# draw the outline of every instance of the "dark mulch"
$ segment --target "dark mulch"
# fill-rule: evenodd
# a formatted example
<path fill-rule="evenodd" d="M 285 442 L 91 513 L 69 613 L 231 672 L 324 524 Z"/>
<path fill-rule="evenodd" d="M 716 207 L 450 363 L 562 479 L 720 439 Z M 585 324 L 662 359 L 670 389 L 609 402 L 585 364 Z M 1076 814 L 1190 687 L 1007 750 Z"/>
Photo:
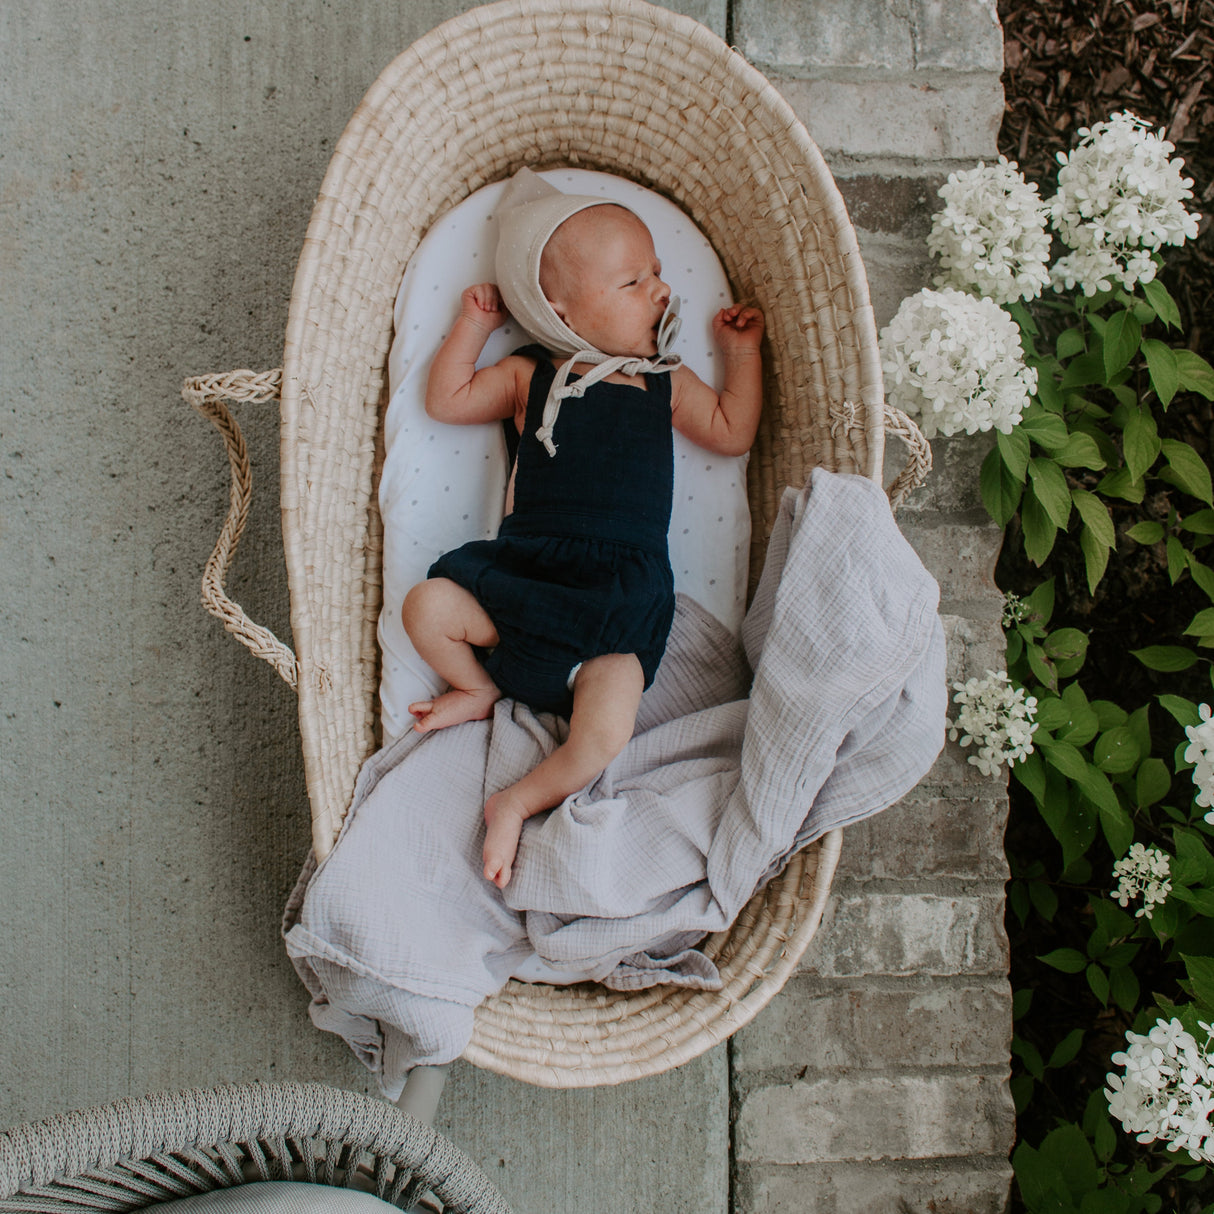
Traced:
<path fill-rule="evenodd" d="M 1214 206 L 1214 0 L 1001 0 L 997 8 L 1004 30 L 1006 112 L 999 140 L 999 152 L 1018 163 L 1028 179 L 1038 181 L 1045 197 L 1055 191 L 1056 153 L 1070 149 L 1077 130 L 1127 108 L 1166 132 L 1194 181 L 1194 200 L 1187 205 L 1205 215 L 1198 241 L 1169 255 L 1166 281 L 1181 305 L 1191 348 L 1202 350 L 1211 343 L 1207 332 L 1214 321 L 1214 231 L 1207 214 Z"/>
<path fill-rule="evenodd" d="M 1180 250 L 1167 250 L 1163 280 L 1180 305 L 1188 346 L 1214 362 L 1214 123 L 1214 0 L 999 0 L 998 11 L 1004 30 L 1006 111 L 998 146 L 1048 198 L 1056 190 L 1056 154 L 1072 147 L 1077 130 L 1127 108 L 1165 131 L 1195 182 L 1188 208 L 1203 213 L 1199 238 Z M 1029 590 L 1046 576 L 1056 577 L 1059 601 L 1053 625 L 1073 624 L 1090 632 L 1092 649 L 1080 680 L 1091 697 L 1111 698 L 1130 710 L 1166 690 L 1209 701 L 1212 695 L 1204 664 L 1186 677 L 1153 675 L 1129 656 L 1129 650 L 1153 643 L 1175 643 L 1189 617 L 1207 601 L 1186 577 L 1174 588 L 1167 576 L 1162 546 L 1142 546 L 1122 538 L 1104 581 L 1090 599 L 1078 545 L 1064 539 L 1042 569 L 1035 569 L 1007 543 L 996 577 L 1004 589 Z M 1100 1086 L 1112 1050 L 1120 1047 L 1128 1018 L 1114 1009 L 1101 1013 L 1079 979 L 1045 970 L 1032 958 L 1063 944 L 1083 949 L 1089 930 L 1084 892 L 1064 889 L 1053 928 L 1032 917 L 1023 929 L 1009 916 L 1013 986 L 1036 989 L 1032 1014 L 1018 1029 L 1047 1053 L 1073 1026 L 1087 1029 L 1086 1045 L 1073 1065 L 1043 1091 L 1020 1119 L 1024 1140 L 1037 1143 L 1059 1117 L 1080 1118 L 1087 1093 Z M 1160 431 L 1190 443 L 1211 463 L 1214 456 L 1214 416 L 1209 403 L 1192 394 L 1175 399 Z M 1011 855 L 1057 857 L 1056 847 L 1027 796 L 1013 782 L 1008 842 Z M 1143 506 L 1113 505 L 1119 532 L 1145 517 L 1167 522 L 1169 505 L 1192 509 L 1192 500 L 1172 502 L 1170 489 L 1156 481 Z M 1144 950 L 1138 969 L 1146 991 L 1172 988 L 1175 972 Z M 1112 856 L 1093 853 L 1092 888 L 1106 888 Z M 1172 1193 L 1173 1208 L 1198 1208 L 1196 1190 Z M 1172 725 L 1157 708 L 1151 722 L 1162 734 Z"/>

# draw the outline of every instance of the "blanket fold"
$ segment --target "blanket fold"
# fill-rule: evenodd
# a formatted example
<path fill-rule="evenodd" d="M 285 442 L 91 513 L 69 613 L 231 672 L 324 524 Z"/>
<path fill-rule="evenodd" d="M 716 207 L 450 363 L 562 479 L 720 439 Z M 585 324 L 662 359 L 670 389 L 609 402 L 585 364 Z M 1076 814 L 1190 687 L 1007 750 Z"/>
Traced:
<path fill-rule="evenodd" d="M 786 491 L 768 546 L 767 561 L 739 641 L 696 604 L 682 597 L 658 677 L 643 698 L 634 740 L 597 780 L 549 813 L 526 822 L 512 879 L 504 894 L 480 875 L 484 799 L 531 768 L 564 738 L 565 723 L 503 700 L 491 719 L 404 738 L 366 761 L 338 844 L 320 866 L 306 867 L 283 919 L 287 950 L 311 993 L 313 1022 L 342 1035 L 395 1099 L 409 1066 L 456 1058 L 470 1040 L 474 1007 L 537 957 L 551 970 L 629 990 L 666 982 L 711 989 L 720 983 L 714 965 L 695 946 L 708 934 L 728 927 L 757 888 L 780 872 L 794 853 L 827 832 L 892 805 L 926 773 L 942 747 L 947 700 L 937 586 L 896 527 L 882 490 L 867 479 L 816 470 L 803 491 Z"/>

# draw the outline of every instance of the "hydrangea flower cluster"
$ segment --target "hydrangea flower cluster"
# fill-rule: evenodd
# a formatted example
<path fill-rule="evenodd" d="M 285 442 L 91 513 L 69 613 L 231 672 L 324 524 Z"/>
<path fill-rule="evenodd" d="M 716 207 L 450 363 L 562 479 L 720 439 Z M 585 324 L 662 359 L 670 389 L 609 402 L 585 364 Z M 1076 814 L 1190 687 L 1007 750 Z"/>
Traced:
<path fill-rule="evenodd" d="M 920 420 L 926 438 L 996 429 L 1008 434 L 1020 420 L 1037 386 L 1037 371 L 1024 365 L 1019 329 L 1009 315 L 990 299 L 978 299 L 950 287 L 939 291 L 925 289 L 903 300 L 895 316 L 880 334 L 880 348 L 889 401 Z"/>
<path fill-rule="evenodd" d="M 1001 618 L 1001 626 L 1006 631 L 1027 617 L 1031 614 L 1031 608 L 1020 596 L 1012 592 L 1005 592 L 1003 599 L 1003 608 Z"/>
<path fill-rule="evenodd" d="M 942 273 L 934 280 L 937 287 L 952 286 L 1001 303 L 1036 298 L 1049 281 L 1050 237 L 1046 229 L 1050 213 L 1035 184 L 1027 183 L 1015 164 L 1001 156 L 997 165 L 988 166 L 982 162 L 973 170 L 950 173 L 946 183 L 938 192 L 946 206 L 935 214 L 927 242 L 929 250 L 940 259 Z"/>
<path fill-rule="evenodd" d="M 1197 726 L 1188 726 L 1185 730 L 1189 743 L 1184 753 L 1184 760 L 1195 765 L 1191 774 L 1196 790 L 1196 804 L 1209 810 L 1203 817 L 1206 822 L 1214 824 L 1214 722 L 1210 705 L 1200 704 L 1199 709 L 1201 720 Z"/>
<path fill-rule="evenodd" d="M 1152 918 L 1155 906 L 1164 902 L 1171 891 L 1170 874 L 1170 858 L 1166 853 L 1155 847 L 1134 842 L 1127 855 L 1113 865 L 1113 874 L 1118 880 L 1118 885 L 1111 895 L 1124 909 L 1132 899 L 1142 896 L 1143 904 L 1135 910 L 1135 917 Z"/>
<path fill-rule="evenodd" d="M 968 761 L 988 776 L 996 774 L 1005 761 L 1009 767 L 1033 753 L 1032 736 L 1038 725 L 1033 719 L 1037 705 L 1037 698 L 1027 695 L 1024 689 L 1012 685 L 1006 673 L 987 670 L 985 679 L 972 678 L 963 683 L 953 683 L 954 701 L 960 708 L 956 720 L 948 719 L 950 740 L 960 739 L 961 747 L 976 743 L 977 753 L 969 756 Z"/>
<path fill-rule="evenodd" d="M 1112 1064 L 1124 1068 L 1124 1076 L 1109 1072 L 1105 1092 L 1111 1115 L 1120 1121 L 1125 1131 L 1136 1135 L 1139 1142 L 1164 1141 L 1170 1151 L 1185 1150 L 1195 1160 L 1214 1164 L 1214 1065 L 1211 1060 L 1214 1027 L 1202 1021 L 1197 1022 L 1207 1038 L 1201 1046 L 1177 1018 L 1159 1019 L 1146 1035 L 1127 1032 L 1128 1049 L 1111 1055 Z"/>
<path fill-rule="evenodd" d="M 1199 215 L 1186 211 L 1182 201 L 1192 197 L 1192 180 L 1181 176 L 1182 158 L 1170 159 L 1174 146 L 1163 138 L 1163 131 L 1151 133 L 1145 121 L 1125 110 L 1090 128 L 1080 128 L 1080 141 L 1070 153 L 1059 153 L 1058 192 L 1049 204 L 1053 226 L 1073 252 L 1056 262 L 1050 273 L 1056 289 L 1080 287 L 1088 297 L 1118 282 L 1127 289 L 1154 279 L 1157 268 L 1151 254 L 1165 244 L 1178 245 L 1196 237 Z"/>

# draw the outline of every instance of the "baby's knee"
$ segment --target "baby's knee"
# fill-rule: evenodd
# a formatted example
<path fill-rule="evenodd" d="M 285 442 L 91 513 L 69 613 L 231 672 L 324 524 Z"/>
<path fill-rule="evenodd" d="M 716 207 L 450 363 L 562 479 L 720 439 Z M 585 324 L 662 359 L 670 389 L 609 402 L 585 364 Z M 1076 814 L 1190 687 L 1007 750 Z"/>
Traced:
<path fill-rule="evenodd" d="M 432 626 L 443 618 L 450 606 L 450 590 L 455 585 L 444 578 L 432 578 L 414 585 L 405 596 L 401 611 L 402 624 L 409 635 Z"/>

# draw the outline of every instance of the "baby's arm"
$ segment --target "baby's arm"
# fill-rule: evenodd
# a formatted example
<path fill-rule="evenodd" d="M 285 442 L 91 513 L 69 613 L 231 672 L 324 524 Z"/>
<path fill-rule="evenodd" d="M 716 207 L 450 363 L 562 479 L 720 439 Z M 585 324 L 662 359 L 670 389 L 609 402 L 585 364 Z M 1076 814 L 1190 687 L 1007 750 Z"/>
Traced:
<path fill-rule="evenodd" d="M 718 312 L 713 321 L 713 333 L 725 361 L 724 383 L 720 395 L 685 366 L 674 371 L 672 387 L 672 421 L 675 429 L 706 449 L 722 455 L 739 455 L 749 450 L 757 431 L 762 402 L 762 371 L 760 344 L 765 328 L 764 316 L 758 308 L 735 304 Z"/>
<path fill-rule="evenodd" d="M 491 333 L 505 323 L 507 315 L 496 286 L 486 283 L 467 288 L 462 294 L 459 315 L 435 356 L 429 372 L 425 402 L 426 413 L 437 420 L 455 424 L 481 423 L 515 416 L 525 403 L 532 365 L 526 358 L 510 356 L 493 365 L 477 370 L 475 365 Z"/>

